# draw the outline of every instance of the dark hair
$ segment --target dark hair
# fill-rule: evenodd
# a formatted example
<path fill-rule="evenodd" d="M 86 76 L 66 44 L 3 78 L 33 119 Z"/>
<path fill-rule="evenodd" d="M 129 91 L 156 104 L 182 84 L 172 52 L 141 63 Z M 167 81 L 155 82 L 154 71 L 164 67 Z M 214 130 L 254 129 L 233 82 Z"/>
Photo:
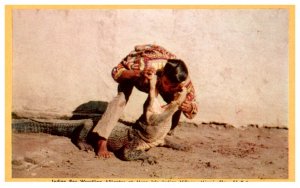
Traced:
<path fill-rule="evenodd" d="M 185 64 L 182 60 L 178 59 L 169 59 L 164 67 L 163 72 L 164 75 L 173 83 L 180 83 L 186 80 L 188 76 L 188 70 Z"/>

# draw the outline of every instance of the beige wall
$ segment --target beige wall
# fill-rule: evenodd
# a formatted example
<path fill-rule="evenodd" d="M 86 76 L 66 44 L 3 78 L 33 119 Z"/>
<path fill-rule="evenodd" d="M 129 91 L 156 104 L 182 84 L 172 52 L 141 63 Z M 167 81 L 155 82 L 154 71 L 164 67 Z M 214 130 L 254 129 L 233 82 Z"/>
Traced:
<path fill-rule="evenodd" d="M 224 10 L 220 9 L 170 10 L 78 10 L 13 10 L 13 108 L 13 112 L 39 114 L 69 115 L 77 106 L 85 102 L 98 100 L 109 101 L 115 96 L 117 84 L 113 81 L 110 75 L 111 70 L 136 44 L 153 43 L 161 45 L 175 54 L 188 64 L 197 95 L 200 110 L 193 122 L 207 122 L 212 121 L 229 123 L 238 126 L 253 124 L 277 126 L 288 126 L 288 10 L 280 9 L 264 9 Z M 140 114 L 145 95 L 135 91 L 123 116 L 129 120 L 137 118 Z"/>

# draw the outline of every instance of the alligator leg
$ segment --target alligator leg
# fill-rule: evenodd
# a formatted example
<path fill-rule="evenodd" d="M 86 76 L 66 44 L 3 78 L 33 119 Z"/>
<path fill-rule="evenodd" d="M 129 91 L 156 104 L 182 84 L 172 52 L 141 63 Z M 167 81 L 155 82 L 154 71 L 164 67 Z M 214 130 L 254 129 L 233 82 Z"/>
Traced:
<path fill-rule="evenodd" d="M 146 151 L 141 150 L 131 149 L 124 147 L 122 153 L 123 160 L 131 161 L 138 160 L 142 160 L 144 162 L 146 161 L 151 165 L 158 163 L 156 157 L 150 155 L 146 153 Z"/>
<path fill-rule="evenodd" d="M 74 131 L 72 135 L 71 140 L 80 150 L 89 151 L 93 151 L 93 147 L 89 144 L 87 142 L 87 138 L 93 127 L 93 121 L 90 119 L 86 119 L 82 121 L 82 126 L 80 126 Z"/>
<path fill-rule="evenodd" d="M 160 146 L 170 148 L 174 149 L 175 150 L 188 151 L 192 148 L 188 146 L 185 146 L 187 145 L 177 143 L 170 138 L 165 137 L 164 139 L 164 143 L 158 146 Z"/>
<path fill-rule="evenodd" d="M 123 146 L 118 150 L 115 152 L 114 152 L 117 157 L 123 160 L 130 161 L 138 160 L 147 161 L 150 165 L 155 164 L 157 163 L 157 159 L 154 157 L 148 154 L 145 150 L 149 149 L 150 148 L 137 149 L 137 148 L 140 144 L 139 138 L 135 137 L 134 135 L 128 135 L 128 139 L 127 140 L 123 142 Z M 128 133 L 130 134 L 130 132 Z"/>

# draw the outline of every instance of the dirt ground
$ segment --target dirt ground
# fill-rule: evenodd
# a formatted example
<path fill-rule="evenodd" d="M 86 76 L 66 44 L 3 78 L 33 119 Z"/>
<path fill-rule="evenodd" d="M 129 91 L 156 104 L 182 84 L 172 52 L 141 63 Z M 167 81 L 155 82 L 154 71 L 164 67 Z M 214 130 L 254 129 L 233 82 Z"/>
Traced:
<path fill-rule="evenodd" d="M 114 156 L 108 159 L 96 158 L 94 153 L 81 151 L 73 144 L 69 138 L 45 134 L 23 133 L 13 133 L 12 138 L 12 179 L 19 178 L 30 178 L 34 181 L 38 181 L 42 178 L 47 178 L 42 181 L 145 181 L 211 181 L 208 179 L 215 179 L 236 181 L 251 181 L 251 179 L 288 179 L 288 130 L 283 128 L 265 128 L 254 126 L 249 126 L 243 129 L 225 125 L 218 125 L 213 123 L 205 124 L 200 124 L 180 123 L 172 137 L 178 142 L 192 147 L 187 151 L 179 151 L 161 147 L 153 148 L 148 151 L 148 153 L 158 158 L 158 164 L 151 165 L 140 161 L 122 161 Z"/>

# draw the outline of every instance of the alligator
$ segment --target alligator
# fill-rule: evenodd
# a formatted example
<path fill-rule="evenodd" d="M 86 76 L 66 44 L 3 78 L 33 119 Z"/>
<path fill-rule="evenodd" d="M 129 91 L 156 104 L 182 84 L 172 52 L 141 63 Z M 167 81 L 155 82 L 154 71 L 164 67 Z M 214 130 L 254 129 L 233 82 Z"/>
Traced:
<path fill-rule="evenodd" d="M 171 128 L 171 123 L 173 114 L 178 110 L 181 103 L 185 100 L 187 92 L 187 88 L 183 88 L 181 92 L 176 93 L 175 98 L 172 102 L 162 107 L 159 102 L 157 97 L 158 93 L 156 86 L 157 77 L 153 74 L 150 83 L 150 89 L 149 94 L 147 100 L 144 105 L 144 112 L 138 120 L 134 124 L 132 127 L 126 127 L 117 125 L 113 130 L 107 141 L 108 148 L 121 158 L 121 159 L 126 160 L 139 160 L 146 161 L 150 164 L 154 164 L 157 163 L 157 159 L 153 156 L 149 155 L 146 151 L 154 147 L 158 146 L 162 146 L 170 148 L 177 150 L 181 150 L 185 151 L 189 149 L 189 147 L 176 143 L 169 138 L 166 137 Z"/>
<path fill-rule="evenodd" d="M 144 106 L 144 112 L 140 118 L 131 126 L 127 126 L 123 124 L 119 124 L 115 126 L 107 141 L 108 149 L 114 153 L 119 158 L 126 161 L 137 160 L 147 161 L 149 164 L 153 164 L 157 163 L 157 160 L 154 156 L 150 156 L 146 151 L 153 147 L 159 146 L 163 146 L 179 150 L 186 150 L 187 147 L 177 144 L 166 138 L 166 136 L 171 127 L 172 116 L 178 109 L 181 104 L 185 99 L 187 91 L 184 87 L 182 91 L 177 93 L 173 101 L 162 108 L 158 102 L 156 84 L 157 78 L 154 74 L 153 77 L 150 81 L 150 91 Z M 31 119 L 13 119 L 12 124 L 12 128 L 14 132 L 31 132 L 36 133 L 40 132 L 70 137 L 72 141 L 79 149 L 87 151 L 92 150 L 94 134 L 92 130 L 95 124 L 92 119 L 70 120 L 53 120 Z"/>
<path fill-rule="evenodd" d="M 94 126 L 93 119 L 70 120 L 47 119 L 12 119 L 12 128 L 13 132 L 18 133 L 44 133 L 61 136 L 65 136 L 71 138 L 71 140 L 80 150 L 89 151 L 94 149 L 90 143 L 89 145 L 88 139 L 91 131 Z"/>

